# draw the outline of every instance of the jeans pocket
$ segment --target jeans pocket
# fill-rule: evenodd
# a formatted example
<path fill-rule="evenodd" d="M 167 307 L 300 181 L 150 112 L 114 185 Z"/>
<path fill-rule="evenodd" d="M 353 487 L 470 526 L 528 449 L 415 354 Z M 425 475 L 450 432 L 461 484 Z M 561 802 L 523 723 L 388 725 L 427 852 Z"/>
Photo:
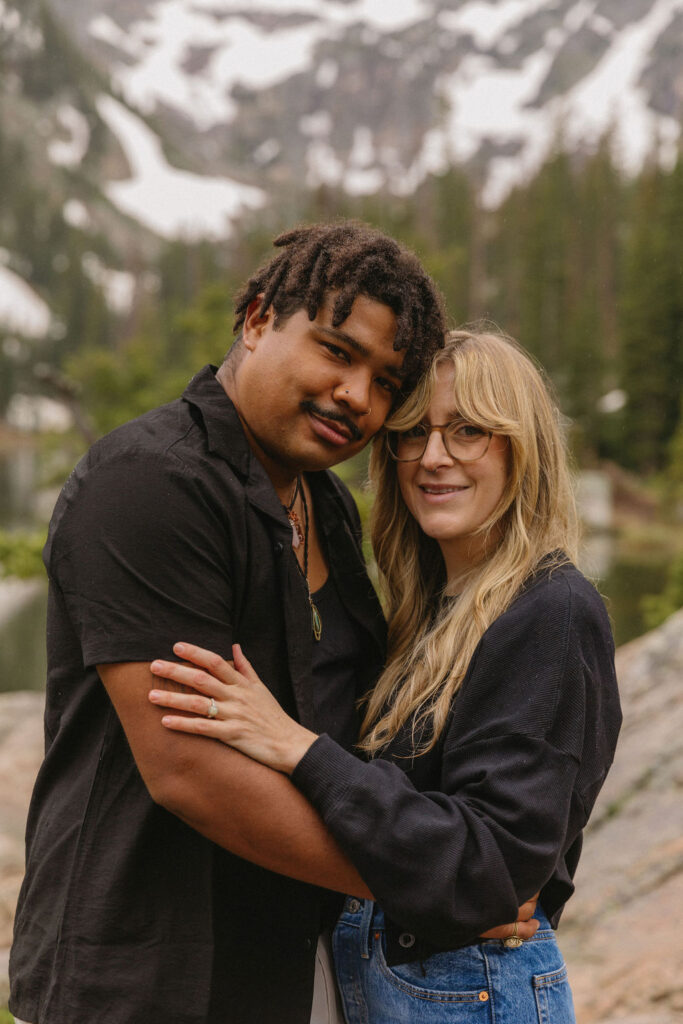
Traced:
<path fill-rule="evenodd" d="M 406 996 L 433 1003 L 468 1004 L 481 1007 L 489 1001 L 490 995 L 484 957 L 476 946 L 454 951 L 435 954 L 421 961 L 414 961 L 392 966 L 387 965 L 381 940 L 375 939 L 375 949 L 378 969 L 387 981 Z"/>
<path fill-rule="evenodd" d="M 539 1024 L 576 1024 L 572 995 L 568 979 L 566 966 L 563 964 L 561 968 L 550 973 L 535 975 L 533 980 Z"/>

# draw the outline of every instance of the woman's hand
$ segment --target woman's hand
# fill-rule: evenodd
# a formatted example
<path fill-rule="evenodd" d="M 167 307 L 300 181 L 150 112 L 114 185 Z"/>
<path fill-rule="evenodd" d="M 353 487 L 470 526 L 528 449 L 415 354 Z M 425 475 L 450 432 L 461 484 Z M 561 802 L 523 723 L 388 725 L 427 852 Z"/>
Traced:
<path fill-rule="evenodd" d="M 215 653 L 187 643 L 174 644 L 174 653 L 197 667 L 156 660 L 150 666 L 154 674 L 191 688 L 197 693 L 189 694 L 155 689 L 149 692 L 149 699 L 154 705 L 194 713 L 195 717 L 164 715 L 161 722 L 168 729 L 205 736 L 219 740 L 271 768 L 290 774 L 317 737 L 287 715 L 256 673 L 238 645 L 232 645 L 234 663 L 227 662 Z M 209 719 L 208 711 L 216 711 Z"/>

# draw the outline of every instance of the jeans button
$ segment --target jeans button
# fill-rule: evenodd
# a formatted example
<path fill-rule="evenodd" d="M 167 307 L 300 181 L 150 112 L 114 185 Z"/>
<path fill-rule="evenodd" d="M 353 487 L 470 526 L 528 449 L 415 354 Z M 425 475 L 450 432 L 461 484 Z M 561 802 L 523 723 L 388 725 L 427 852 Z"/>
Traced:
<path fill-rule="evenodd" d="M 278 540 L 274 545 L 274 551 L 276 555 L 281 555 L 284 550 L 284 544 Z"/>
<path fill-rule="evenodd" d="M 400 946 L 407 949 L 412 947 L 415 943 L 416 940 L 414 935 L 410 933 L 405 932 L 400 934 L 398 941 Z"/>
<path fill-rule="evenodd" d="M 361 904 L 359 900 L 355 898 L 351 898 L 348 902 L 347 908 L 349 912 L 353 914 L 357 913 L 361 908 Z"/>

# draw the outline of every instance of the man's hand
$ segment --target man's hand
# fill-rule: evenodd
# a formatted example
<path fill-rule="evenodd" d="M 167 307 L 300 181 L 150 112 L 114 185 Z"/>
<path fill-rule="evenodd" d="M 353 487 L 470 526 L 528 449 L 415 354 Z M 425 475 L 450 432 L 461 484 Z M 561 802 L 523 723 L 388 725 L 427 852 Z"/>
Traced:
<path fill-rule="evenodd" d="M 514 925 L 517 924 L 517 934 L 520 939 L 525 940 L 532 938 L 539 926 L 538 920 L 533 918 L 539 894 L 537 893 L 519 907 L 517 922 L 498 926 L 483 933 L 479 938 L 492 939 L 506 939 L 514 934 Z"/>

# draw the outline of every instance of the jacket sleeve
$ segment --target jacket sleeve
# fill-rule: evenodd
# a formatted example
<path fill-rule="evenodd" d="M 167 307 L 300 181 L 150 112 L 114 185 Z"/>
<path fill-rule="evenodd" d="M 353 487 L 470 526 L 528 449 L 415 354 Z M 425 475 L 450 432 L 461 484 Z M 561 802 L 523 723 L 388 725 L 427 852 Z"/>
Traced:
<path fill-rule="evenodd" d="M 419 793 L 399 765 L 381 758 L 365 763 L 337 747 L 327 736 L 319 737 L 296 768 L 292 779 L 314 804 L 389 916 L 430 943 L 446 948 L 471 942 L 485 929 L 515 918 L 519 904 L 547 883 L 565 846 L 570 817 L 585 819 L 577 786 L 584 740 L 586 691 L 600 685 L 602 680 L 589 678 L 596 662 L 589 648 L 609 642 L 602 628 L 590 628 L 593 611 L 585 606 L 577 611 L 572 591 L 561 581 L 539 593 L 524 596 L 488 630 L 476 650 L 441 746 L 440 788 Z"/>

